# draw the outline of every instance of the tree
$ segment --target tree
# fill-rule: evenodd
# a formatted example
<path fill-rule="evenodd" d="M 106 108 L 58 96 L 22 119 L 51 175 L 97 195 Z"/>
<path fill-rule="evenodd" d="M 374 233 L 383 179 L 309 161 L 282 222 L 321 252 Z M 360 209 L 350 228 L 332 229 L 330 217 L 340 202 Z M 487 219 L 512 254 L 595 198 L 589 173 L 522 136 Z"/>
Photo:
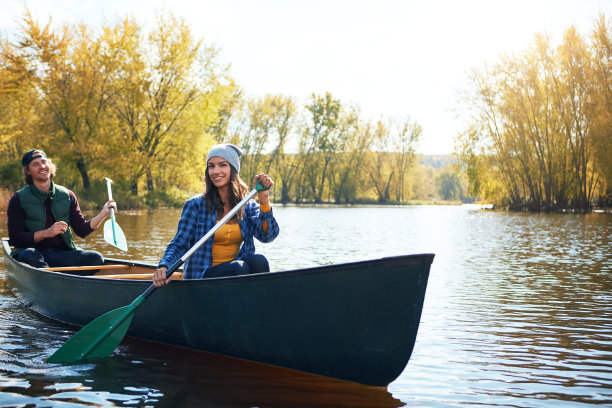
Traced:
<path fill-rule="evenodd" d="M 39 133 L 37 130 L 39 99 L 35 86 L 28 74 L 27 62 L 8 41 L 1 41 L 0 46 L 0 164 L 0 181 L 2 185 L 13 190 L 23 184 L 20 159 L 22 154 L 34 146 L 35 136 Z"/>
<path fill-rule="evenodd" d="M 144 40 L 137 30 L 133 30 L 135 41 L 130 42 L 118 79 L 122 90 L 117 94 L 113 108 L 118 122 L 119 134 L 124 149 L 131 152 L 128 175 L 132 192 L 137 193 L 140 180 L 144 178 L 147 191 L 155 191 L 154 178 L 163 185 L 170 179 L 174 182 L 181 180 L 187 182 L 199 178 L 204 174 L 189 175 L 186 168 L 204 168 L 201 164 L 203 153 L 212 142 L 212 135 L 206 135 L 202 129 L 210 129 L 218 119 L 217 115 L 228 95 L 232 93 L 234 85 L 226 76 L 227 67 L 218 65 L 216 61 L 218 50 L 192 38 L 189 26 L 183 20 L 170 16 L 158 18 L 157 25 Z M 180 173 L 186 178 L 176 178 Z"/>
<path fill-rule="evenodd" d="M 372 138 L 372 133 L 370 127 L 362 125 L 359 115 L 358 109 L 352 109 L 343 116 L 342 125 L 343 129 L 342 134 L 344 135 L 343 144 L 335 156 L 330 169 L 330 189 L 333 193 L 334 201 L 339 205 L 343 200 L 347 203 L 353 202 L 356 198 L 358 193 L 364 190 L 368 190 L 362 186 L 366 180 L 364 173 L 364 163 Z"/>
<path fill-rule="evenodd" d="M 329 92 L 322 96 L 313 94 L 309 104 L 305 106 L 309 115 L 308 122 L 304 125 L 299 143 L 299 170 L 298 183 L 301 187 L 295 199 L 299 202 L 306 196 L 310 197 L 316 202 L 321 202 L 329 164 L 337 146 L 339 121 L 342 109 L 341 102 L 333 97 Z"/>
<path fill-rule="evenodd" d="M 602 205 L 612 206 L 612 160 L 609 159 L 612 155 L 612 19 L 601 13 L 596 21 L 592 34 L 591 50 L 594 81 L 592 91 L 594 117 L 591 126 L 594 156 L 602 176 L 602 195 L 607 196 L 607 202 L 602 202 Z"/>
<path fill-rule="evenodd" d="M 414 165 L 415 159 L 415 150 L 422 136 L 422 127 L 416 122 L 412 122 L 409 117 L 404 120 L 396 125 L 396 121 L 393 121 L 394 126 L 396 126 L 395 134 L 392 138 L 392 151 L 396 153 L 393 157 L 397 171 L 397 179 L 395 196 L 396 200 L 401 202 L 405 200 L 405 192 L 406 176 L 409 169 Z"/>
<path fill-rule="evenodd" d="M 369 154 L 368 169 L 368 173 L 379 202 L 384 204 L 390 200 L 390 192 L 392 184 L 397 175 L 397 170 L 393 165 L 393 153 L 389 152 L 392 150 L 392 134 L 387 123 L 379 120 L 374 128 L 373 142 Z"/>
<path fill-rule="evenodd" d="M 274 169 L 275 173 L 280 177 L 281 193 L 281 201 L 285 203 L 289 202 L 289 192 L 292 188 L 295 178 L 296 155 L 286 153 L 286 148 L 294 129 L 296 125 L 297 114 L 297 110 L 295 102 L 293 98 L 280 95 L 272 96 L 271 105 L 274 109 L 273 124 L 276 136 L 276 142 L 269 156 L 268 164 L 266 169 Z"/>
<path fill-rule="evenodd" d="M 547 210 L 571 207 L 586 211 L 590 210 L 594 194 L 601 189 L 601 180 L 605 168 L 594 147 L 600 144 L 603 152 L 610 143 L 606 139 L 605 123 L 609 114 L 605 107 L 601 83 L 605 84 L 609 74 L 605 69 L 606 63 L 600 61 L 605 52 L 593 53 L 574 27 L 570 27 L 565 33 L 562 44 L 555 50 L 550 44 L 550 37 L 537 34 L 533 45 L 519 55 L 503 57 L 493 68 L 472 74 L 473 92 L 465 101 L 472 107 L 473 119 L 470 129 L 458 137 L 457 146 L 472 189 L 482 191 L 483 174 L 499 183 L 486 183 L 488 187 L 501 184 L 505 190 L 505 196 L 511 208 L 528 208 L 534 210 Z M 493 171 L 482 170 L 489 166 Z"/>
<path fill-rule="evenodd" d="M 113 55 L 116 51 L 106 46 L 103 41 L 95 39 L 86 25 L 72 26 L 64 25 L 59 32 L 52 31 L 50 23 L 41 28 L 26 9 L 23 34 L 11 58 L 26 62 L 21 67 L 29 76 L 29 80 L 35 87 L 43 104 L 38 105 L 41 109 L 41 129 L 49 136 L 44 142 L 60 160 L 75 165 L 81 177 L 84 189 L 90 188 L 90 165 L 104 157 L 105 146 L 100 134 L 104 115 L 114 90 L 109 78 L 116 67 Z"/>
<path fill-rule="evenodd" d="M 436 177 L 435 182 L 437 192 L 443 200 L 461 200 L 463 196 L 461 188 L 461 184 L 458 176 L 450 171 L 446 171 Z"/>

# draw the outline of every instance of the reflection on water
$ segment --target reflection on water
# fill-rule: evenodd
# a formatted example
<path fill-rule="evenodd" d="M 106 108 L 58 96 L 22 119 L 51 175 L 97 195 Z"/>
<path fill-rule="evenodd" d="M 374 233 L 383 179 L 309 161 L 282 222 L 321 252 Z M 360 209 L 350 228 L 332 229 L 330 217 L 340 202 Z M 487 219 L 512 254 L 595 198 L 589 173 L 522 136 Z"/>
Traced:
<path fill-rule="evenodd" d="M 242 407 L 345 406 L 349 407 L 450 406 L 557 407 L 583 405 L 612 405 L 612 252 L 610 244 L 611 216 L 599 214 L 581 215 L 513 214 L 477 211 L 468 208 L 427 206 L 423 207 L 274 208 L 282 233 L 274 243 L 257 246 L 270 260 L 273 270 L 280 270 L 419 252 L 435 253 L 420 329 L 412 358 L 402 375 L 386 389 L 366 387 L 273 367 L 135 340 L 126 340 L 112 358 L 76 366 L 50 366 L 43 361 L 73 333 L 75 328 L 61 325 L 24 308 L 5 285 L 3 263 L 0 272 L 0 406 L 59 406 Z M 158 210 L 118 214 L 117 220 L 128 238 L 129 251 L 127 256 L 105 243 L 100 231 L 78 245 L 99 250 L 109 256 L 156 262 L 174 233 L 180 210 Z M 5 237 L 6 228 L 3 221 L 0 230 Z"/>

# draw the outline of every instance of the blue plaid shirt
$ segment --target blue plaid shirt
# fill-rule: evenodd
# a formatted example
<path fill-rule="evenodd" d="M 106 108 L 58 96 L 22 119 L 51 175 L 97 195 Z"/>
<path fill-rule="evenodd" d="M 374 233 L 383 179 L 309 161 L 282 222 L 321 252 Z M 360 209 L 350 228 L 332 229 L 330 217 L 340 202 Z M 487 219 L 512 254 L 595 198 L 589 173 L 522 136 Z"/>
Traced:
<path fill-rule="evenodd" d="M 188 200 L 184 205 L 177 228 L 177 233 L 168 246 L 158 266 L 165 266 L 169 268 L 203 237 L 217 223 L 217 216 L 216 211 L 210 212 L 206 210 L 206 202 L 201 194 Z M 244 218 L 238 222 L 243 238 L 243 242 L 236 259 L 241 260 L 255 253 L 254 237 L 265 243 L 273 241 L 279 235 L 279 227 L 271 210 L 267 212 L 260 211 L 260 206 L 254 200 L 250 200 L 244 207 Z M 184 279 L 200 279 L 204 277 L 206 271 L 212 264 L 212 250 L 214 238 L 210 238 L 196 251 L 192 255 L 184 264 Z M 267 232 L 264 232 L 262 225 L 265 220 L 268 224 Z"/>

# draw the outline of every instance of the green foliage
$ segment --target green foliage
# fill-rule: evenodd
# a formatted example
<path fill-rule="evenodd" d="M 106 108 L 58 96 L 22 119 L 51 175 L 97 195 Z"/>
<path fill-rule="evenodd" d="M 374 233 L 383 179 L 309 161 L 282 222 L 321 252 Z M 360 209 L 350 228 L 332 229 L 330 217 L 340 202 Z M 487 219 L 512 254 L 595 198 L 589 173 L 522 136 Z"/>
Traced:
<path fill-rule="evenodd" d="M 10 190 L 17 190 L 24 184 L 24 180 L 22 172 L 22 167 L 19 161 L 12 161 L 0 165 L 0 185 Z"/>
<path fill-rule="evenodd" d="M 450 172 L 445 172 L 436 177 L 435 182 L 436 188 L 439 195 L 442 199 L 447 201 L 454 200 L 461 200 L 463 196 L 461 185 L 459 178 L 457 175 Z"/>

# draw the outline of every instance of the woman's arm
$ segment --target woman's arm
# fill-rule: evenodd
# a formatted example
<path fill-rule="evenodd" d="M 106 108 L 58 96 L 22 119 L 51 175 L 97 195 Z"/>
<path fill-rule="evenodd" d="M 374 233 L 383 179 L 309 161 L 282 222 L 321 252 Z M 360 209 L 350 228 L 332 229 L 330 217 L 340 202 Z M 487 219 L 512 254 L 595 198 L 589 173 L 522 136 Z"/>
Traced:
<path fill-rule="evenodd" d="M 190 244 L 194 239 L 195 226 L 197 222 L 197 214 L 199 207 L 195 201 L 197 199 L 190 199 L 184 204 L 180 219 L 177 228 L 177 232 L 174 237 L 168 245 L 162 257 L 159 262 L 153 277 L 153 283 L 157 286 L 163 286 L 172 279 L 166 279 L 166 272 L 169 266 L 173 265 L 180 257 L 189 250 Z"/>

